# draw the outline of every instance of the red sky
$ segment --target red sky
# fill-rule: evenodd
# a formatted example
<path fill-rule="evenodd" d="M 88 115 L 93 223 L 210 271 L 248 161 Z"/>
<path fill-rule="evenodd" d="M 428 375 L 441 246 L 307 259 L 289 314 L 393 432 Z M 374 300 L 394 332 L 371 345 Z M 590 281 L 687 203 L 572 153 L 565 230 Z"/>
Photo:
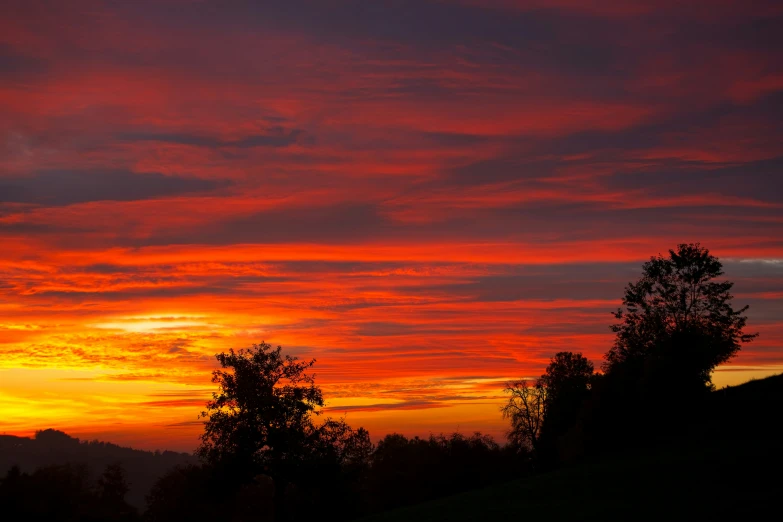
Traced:
<path fill-rule="evenodd" d="M 216 352 L 265 340 L 305 358 L 313 357 L 332 414 L 366 426 L 376 438 L 392 430 L 409 434 L 482 430 L 501 438 L 505 427 L 498 410 L 505 380 L 538 375 L 556 350 L 582 351 L 598 364 L 611 342 L 610 324 L 626 283 L 637 278 L 644 260 L 681 242 L 699 241 L 723 260 L 739 305 L 749 304 L 750 329 L 762 335 L 714 379 L 720 385 L 783 370 L 783 68 L 783 8 L 779 2 L 659 2 L 619 2 L 482 0 L 219 2 L 179 0 L 166 2 L 3 2 L 0 8 L 0 399 L 0 432 L 23 434 L 48 427 L 148 448 L 193 449 L 199 429 L 196 417 L 213 386 L 208 382 Z"/>

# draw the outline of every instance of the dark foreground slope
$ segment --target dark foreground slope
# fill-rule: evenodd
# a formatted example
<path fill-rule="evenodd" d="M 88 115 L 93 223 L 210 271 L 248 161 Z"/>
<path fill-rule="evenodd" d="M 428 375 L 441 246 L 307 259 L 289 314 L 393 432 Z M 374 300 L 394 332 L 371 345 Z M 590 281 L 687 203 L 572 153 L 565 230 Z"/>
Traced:
<path fill-rule="evenodd" d="M 11 466 L 19 466 L 22 472 L 30 473 L 42 467 L 67 464 L 85 464 L 93 481 L 110 465 L 119 464 L 124 468 L 130 487 L 126 499 L 130 504 L 141 510 L 145 505 L 145 497 L 156 480 L 173 467 L 196 463 L 197 459 L 189 454 L 166 451 L 162 452 L 152 452 L 123 447 L 110 443 L 95 441 L 81 441 L 57 430 L 42 430 L 33 438 L 0 435 L 0 479 L 4 476 Z"/>
<path fill-rule="evenodd" d="M 714 392 L 701 411 L 693 411 L 692 422 L 685 426 L 671 426 L 683 436 L 677 443 L 589 460 L 545 474 L 378 515 L 367 519 L 374 522 L 457 521 L 529 519 L 566 520 L 688 520 L 717 519 L 751 520 L 781 517 L 783 494 L 783 441 L 780 416 L 783 411 L 783 376 L 777 376 Z"/>

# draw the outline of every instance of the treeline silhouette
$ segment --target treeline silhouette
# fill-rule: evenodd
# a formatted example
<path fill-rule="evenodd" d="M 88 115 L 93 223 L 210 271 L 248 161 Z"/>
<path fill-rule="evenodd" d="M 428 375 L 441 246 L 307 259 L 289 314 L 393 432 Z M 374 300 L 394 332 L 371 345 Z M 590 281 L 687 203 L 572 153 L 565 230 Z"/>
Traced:
<path fill-rule="evenodd" d="M 1 452 L 5 461 L 22 462 L 17 456 L 30 455 L 23 467 L 14 463 L 0 483 L 0 512 L 10 516 L 66 521 L 203 520 L 301 520 L 322 513 L 336 513 L 345 519 L 416 503 L 518 477 L 527 469 L 531 455 L 510 445 L 501 446 L 490 437 L 478 433 L 468 436 L 458 433 L 420 438 L 390 433 L 376 445 L 368 444 L 364 453 L 350 461 L 338 462 L 327 457 L 315 458 L 300 469 L 305 475 L 287 484 L 280 499 L 276 503 L 276 483 L 270 476 L 261 474 L 248 481 L 240 480 L 233 467 L 197 463 L 193 456 L 167 452 L 167 462 L 160 461 L 146 469 L 146 478 L 138 474 L 139 468 L 164 455 L 118 447 L 112 444 L 79 441 L 55 430 L 44 430 L 34 439 L 4 436 Z M 147 495 L 144 503 L 132 503 L 126 498 L 131 487 Z M 121 450 L 120 454 L 94 455 L 97 446 Z M 104 466 L 99 474 L 97 462 L 107 461 L 112 455 L 118 462 Z M 92 455 L 72 450 L 90 445 Z M 138 461 L 128 460 L 126 452 L 136 452 Z M 136 480 L 125 469 L 137 469 Z M 59 463 L 36 466 L 33 462 Z M 13 452 L 23 446 L 24 453 Z"/>
<path fill-rule="evenodd" d="M 78 465 L 44 467 L 30 474 L 13 467 L 0 486 L 5 511 L 21 517 L 56 512 L 58 520 L 257 520 L 349 519 L 549 470 L 585 459 L 702 439 L 734 437 L 733 441 L 750 440 L 772 429 L 770 404 L 781 405 L 780 378 L 738 394 L 715 391 L 710 378 L 715 366 L 728 360 L 756 336 L 745 332 L 747 308 L 733 309 L 730 282 L 722 280 L 722 264 L 699 244 L 685 244 L 644 264 L 642 277 L 627 287 L 614 323 L 615 340 L 599 373 L 582 353 L 565 351 L 555 354 L 540 379 L 509 382 L 502 414 L 511 423 L 507 443 L 501 446 L 488 436 L 452 434 L 411 439 L 391 433 L 374 446 L 366 429 L 350 427 L 343 419 L 319 419 L 324 398 L 310 371 L 316 360 L 302 361 L 264 343 L 216 355 L 220 367 L 211 378 L 217 389 L 203 411 L 204 431 L 196 453 L 199 463 L 181 463 L 165 473 L 150 487 L 144 512 L 129 508 L 123 497 L 129 483 L 121 466 L 112 466 L 91 483 Z M 778 399 L 747 404 L 755 399 L 746 394 L 761 393 Z M 35 504 L 36 492 L 48 501 Z"/>
<path fill-rule="evenodd" d="M 502 412 L 511 422 L 510 438 L 533 450 L 540 470 L 585 457 L 674 442 L 696 427 L 714 425 L 716 420 L 704 414 L 714 414 L 711 376 L 714 369 L 737 354 L 743 344 L 750 342 L 758 335 L 745 333 L 747 307 L 733 308 L 732 282 L 723 279 L 722 263 L 699 244 L 682 244 L 665 256 L 656 256 L 643 265 L 642 277 L 626 287 L 621 306 L 614 314 L 617 322 L 610 327 L 616 335 L 614 343 L 604 356 L 603 373 L 594 371 L 593 365 L 580 353 L 560 352 L 552 358 L 543 375 L 535 381 L 520 380 L 509 384 L 506 389 L 510 396 Z M 708 437 L 711 433 L 705 429 L 699 435 Z"/>
<path fill-rule="evenodd" d="M 118 465 L 109 466 L 96 481 L 92 481 L 87 466 L 83 464 L 62 464 L 42 467 L 30 474 L 21 472 L 19 466 L 14 466 L 9 470 L 0 487 L 0 507 L 6 520 L 126 521 L 138 520 L 138 511 L 124 500 L 129 487 L 123 468 Z"/>
<path fill-rule="evenodd" d="M 260 474 L 249 480 L 240 480 L 235 466 L 204 465 L 175 469 L 160 480 L 151 492 L 145 518 L 152 521 L 181 520 L 306 520 L 325 515 L 346 519 L 415 503 L 517 477 L 525 467 L 525 460 L 520 453 L 508 447 L 501 447 L 489 437 L 478 434 L 466 436 L 460 434 L 409 438 L 396 433 L 387 436 L 362 458 L 339 462 L 330 458 L 316 458 L 300 466 L 303 474 L 284 484 L 265 474 Z"/>
<path fill-rule="evenodd" d="M 52 473 L 57 473 L 57 468 L 63 473 L 73 471 L 59 468 L 66 464 L 74 464 L 84 468 L 86 485 L 93 484 L 108 467 L 117 465 L 123 469 L 129 488 L 126 496 L 129 503 L 142 511 L 146 502 L 145 498 L 155 481 L 166 472 L 176 466 L 183 466 L 197 463 L 198 459 L 190 454 L 168 451 L 143 451 L 96 440 L 82 441 L 57 430 L 48 429 L 37 432 L 33 438 L 0 435 L 0 469 L 5 471 L 17 465 L 20 473 L 29 473 L 42 468 L 52 468 Z"/>

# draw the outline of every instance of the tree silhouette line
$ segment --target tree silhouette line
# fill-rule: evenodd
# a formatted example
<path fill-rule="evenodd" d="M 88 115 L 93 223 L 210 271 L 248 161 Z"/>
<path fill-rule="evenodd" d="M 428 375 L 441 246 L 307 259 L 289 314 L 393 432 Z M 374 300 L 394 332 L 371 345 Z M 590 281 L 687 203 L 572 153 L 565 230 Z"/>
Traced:
<path fill-rule="evenodd" d="M 217 389 L 201 414 L 205 424 L 196 453 L 200 462 L 177 466 L 161 476 L 150 489 L 143 514 L 125 502 L 128 485 L 122 466 L 112 465 L 93 483 L 79 465 L 45 466 L 28 475 L 14 466 L 0 484 L 0 501 L 5 512 L 21 516 L 57 514 L 57 520 L 222 520 L 241 521 L 306 520 L 326 515 L 349 519 L 547 470 L 579 459 L 675 441 L 699 416 L 701 431 L 709 431 L 711 416 L 712 370 L 732 357 L 757 335 L 745 333 L 747 308 L 733 308 L 732 283 L 723 279 L 722 263 L 699 244 L 684 244 L 643 264 L 643 277 L 627 286 L 612 331 L 616 334 L 599 373 L 582 353 L 564 351 L 555 354 L 539 379 L 511 381 L 505 388 L 509 398 L 499 412 L 510 424 L 507 444 L 500 445 L 487 435 L 434 435 L 424 438 L 390 434 L 374 445 L 366 429 L 351 427 L 344 419 L 320 418 L 325 399 L 310 370 L 316 360 L 302 361 L 265 342 L 215 355 L 220 367 L 211 378 Z"/>

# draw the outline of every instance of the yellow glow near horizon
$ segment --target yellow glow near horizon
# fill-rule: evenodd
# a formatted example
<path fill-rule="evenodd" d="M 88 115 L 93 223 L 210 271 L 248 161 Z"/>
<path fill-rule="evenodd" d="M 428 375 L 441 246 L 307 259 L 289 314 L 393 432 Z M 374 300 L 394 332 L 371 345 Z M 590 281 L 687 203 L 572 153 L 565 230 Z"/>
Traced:
<path fill-rule="evenodd" d="M 91 325 L 97 328 L 115 330 L 138 333 L 151 332 L 158 330 L 167 329 L 171 330 L 197 328 L 207 328 L 218 325 L 213 325 L 205 321 L 206 316 L 192 316 L 176 314 L 166 314 L 168 315 L 146 316 L 135 316 L 117 317 L 110 321 L 102 322 Z"/>

